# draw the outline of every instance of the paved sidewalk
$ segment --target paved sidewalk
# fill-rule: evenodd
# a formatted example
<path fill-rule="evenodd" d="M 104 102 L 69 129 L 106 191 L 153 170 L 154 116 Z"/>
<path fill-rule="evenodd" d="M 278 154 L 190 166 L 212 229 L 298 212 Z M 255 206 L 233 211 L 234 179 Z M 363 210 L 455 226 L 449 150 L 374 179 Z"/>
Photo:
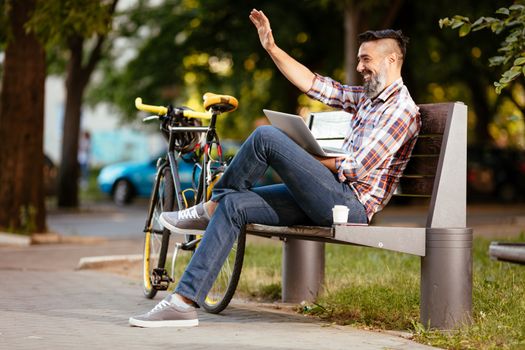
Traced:
<path fill-rule="evenodd" d="M 27 247 L 0 247 L 0 349 L 106 349 L 110 348 L 137 349 L 340 349 L 431 349 L 425 346 L 394 335 L 360 330 L 351 327 L 330 325 L 303 316 L 274 311 L 253 304 L 236 302 L 219 315 L 212 315 L 199 311 L 200 327 L 184 329 L 141 329 L 128 326 L 128 316 L 149 310 L 160 298 L 149 300 L 142 297 L 139 284 L 126 278 L 102 272 L 75 270 L 80 258 L 84 256 L 140 253 L 142 243 L 138 240 L 116 240 L 87 245 L 77 244 L 61 244 L 35 245 Z"/>

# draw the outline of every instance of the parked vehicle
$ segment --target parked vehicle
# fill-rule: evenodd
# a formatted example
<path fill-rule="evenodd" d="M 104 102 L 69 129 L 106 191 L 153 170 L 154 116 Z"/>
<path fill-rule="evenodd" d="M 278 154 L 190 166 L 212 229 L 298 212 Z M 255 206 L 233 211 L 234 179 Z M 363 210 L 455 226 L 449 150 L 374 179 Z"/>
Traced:
<path fill-rule="evenodd" d="M 122 162 L 109 165 L 102 168 L 98 176 L 97 181 L 99 188 L 102 192 L 111 196 L 114 202 L 118 205 L 126 205 L 130 203 L 137 197 L 149 197 L 151 193 L 156 173 L 156 163 L 159 157 L 140 162 Z M 192 176 L 197 177 L 200 173 L 199 168 L 193 175 L 194 169 L 194 163 L 189 157 L 184 161 L 179 163 L 179 169 L 182 188 L 185 189 L 192 187 Z M 227 140 L 222 142 L 225 157 L 229 162 L 240 146 L 238 142 Z M 265 185 L 280 182 L 278 175 L 269 168 L 264 176 L 259 179 L 255 186 Z"/>
<path fill-rule="evenodd" d="M 102 168 L 98 176 L 97 181 L 99 187 L 102 192 L 111 196 L 117 205 L 125 205 L 131 203 L 135 197 L 148 197 L 151 193 L 156 173 L 156 165 L 159 157 L 155 157 L 146 161 L 138 162 L 124 162 L 108 165 Z M 182 188 L 185 189 L 191 187 L 193 170 L 194 170 L 194 163 L 190 161 L 180 161 L 179 168 Z M 198 177 L 198 170 L 196 175 Z"/>

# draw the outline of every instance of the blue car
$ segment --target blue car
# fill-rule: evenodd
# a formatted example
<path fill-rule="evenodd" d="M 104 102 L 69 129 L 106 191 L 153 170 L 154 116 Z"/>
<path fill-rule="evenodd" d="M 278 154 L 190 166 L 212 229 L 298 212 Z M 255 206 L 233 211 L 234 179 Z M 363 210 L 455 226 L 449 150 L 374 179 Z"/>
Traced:
<path fill-rule="evenodd" d="M 125 162 L 109 165 L 102 168 L 97 180 L 101 191 L 111 196 L 116 204 L 121 205 L 130 204 L 135 197 L 149 197 L 153 188 L 156 172 L 156 165 L 158 156 L 148 161 L 138 162 Z M 192 187 L 192 179 L 194 164 L 191 162 L 182 160 L 178 162 L 182 190 Z M 265 185 L 280 182 L 280 180 L 276 173 L 269 168 L 263 177 L 258 181 L 256 185 Z M 236 152 L 240 146 L 238 142 L 224 141 L 222 144 L 226 159 L 230 159 Z M 196 171 L 195 178 L 196 180 L 201 171 Z"/>
<path fill-rule="evenodd" d="M 156 165 L 158 156 L 150 160 L 139 162 L 123 162 L 109 165 L 102 168 L 97 179 L 98 185 L 101 191 L 111 196 L 114 202 L 118 205 L 125 205 L 131 203 L 135 197 L 149 197 L 152 191 L 156 173 Z M 182 189 L 190 188 L 192 184 L 192 176 L 194 165 L 195 164 L 181 160 L 178 163 Z"/>

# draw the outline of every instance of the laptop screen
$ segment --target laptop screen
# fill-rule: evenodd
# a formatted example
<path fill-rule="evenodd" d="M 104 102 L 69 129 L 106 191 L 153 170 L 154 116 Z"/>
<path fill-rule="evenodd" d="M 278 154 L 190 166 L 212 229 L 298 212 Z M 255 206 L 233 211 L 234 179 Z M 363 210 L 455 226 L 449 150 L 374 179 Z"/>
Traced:
<path fill-rule="evenodd" d="M 341 148 L 345 138 L 349 131 L 352 114 L 342 111 L 332 111 L 330 112 L 310 113 L 308 124 L 314 136 L 322 147 L 330 147 Z"/>

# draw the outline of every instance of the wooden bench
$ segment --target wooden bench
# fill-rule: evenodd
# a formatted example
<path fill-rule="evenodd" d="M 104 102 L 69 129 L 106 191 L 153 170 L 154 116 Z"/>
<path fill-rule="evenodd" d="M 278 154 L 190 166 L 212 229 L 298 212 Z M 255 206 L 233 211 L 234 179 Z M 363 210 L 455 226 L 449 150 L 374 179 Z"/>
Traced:
<path fill-rule="evenodd" d="M 422 127 L 411 158 L 394 195 L 428 198 L 428 212 L 426 225 L 419 227 L 405 227 L 379 226 L 372 221 L 370 226 L 348 225 L 335 225 L 331 227 L 317 227 L 305 226 L 281 227 L 252 224 L 246 226 L 246 233 L 266 237 L 279 237 L 284 241 L 283 258 L 283 301 L 314 300 L 321 287 L 324 275 L 324 243 L 351 244 L 379 248 L 421 256 L 420 317 L 423 324 L 442 329 L 450 329 L 470 319 L 472 303 L 472 230 L 466 227 L 466 163 L 467 107 L 461 102 L 420 105 Z"/>

